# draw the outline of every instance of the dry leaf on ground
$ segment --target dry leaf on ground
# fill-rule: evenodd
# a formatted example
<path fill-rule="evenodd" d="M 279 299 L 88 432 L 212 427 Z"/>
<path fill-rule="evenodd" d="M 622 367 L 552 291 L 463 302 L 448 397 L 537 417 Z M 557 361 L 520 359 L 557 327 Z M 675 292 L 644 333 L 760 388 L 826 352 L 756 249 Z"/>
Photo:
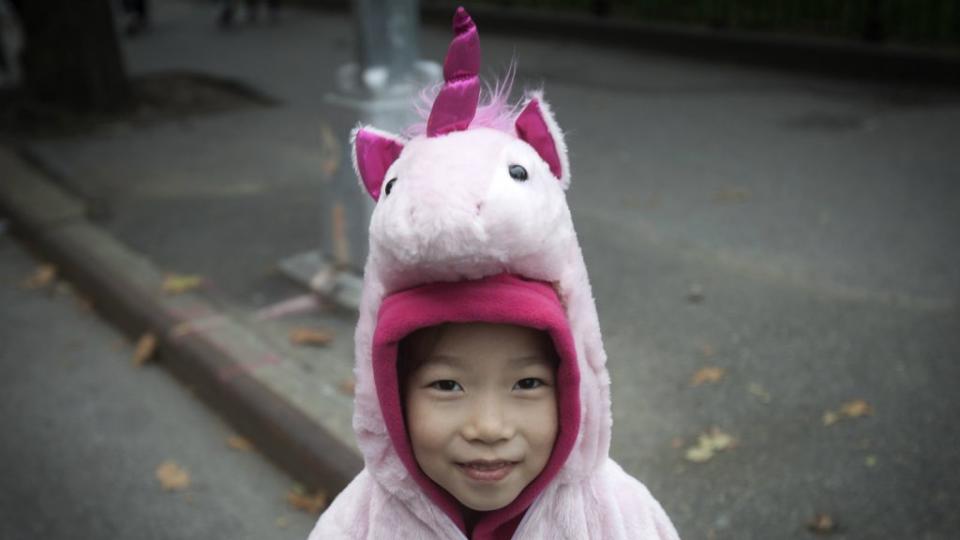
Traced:
<path fill-rule="evenodd" d="M 354 396 L 355 388 L 355 379 L 352 377 L 340 381 L 338 388 L 340 392 L 346 395 Z"/>
<path fill-rule="evenodd" d="M 170 294 L 181 294 L 197 288 L 201 286 L 203 282 L 202 276 L 191 275 L 167 274 L 162 285 L 163 292 Z"/>
<path fill-rule="evenodd" d="M 858 399 L 841 404 L 840 411 L 845 417 L 854 418 L 871 415 L 873 412 L 872 406 L 862 399 Z"/>
<path fill-rule="evenodd" d="M 748 386 L 748 391 L 751 395 L 755 397 L 764 404 L 768 404 L 773 400 L 770 394 L 763 386 L 758 383 L 750 383 Z"/>
<path fill-rule="evenodd" d="M 687 449 L 685 456 L 687 460 L 697 463 L 705 462 L 711 459 L 717 452 L 733 449 L 736 445 L 736 440 L 730 435 L 713 426 L 711 430 L 700 435 L 696 444 Z"/>
<path fill-rule="evenodd" d="M 247 452 L 253 450 L 253 446 L 251 442 L 247 439 L 243 437 L 235 435 L 227 437 L 227 443 L 229 447 L 235 450 Z"/>
<path fill-rule="evenodd" d="M 874 411 L 872 406 L 861 398 L 843 403 L 837 411 L 827 410 L 822 417 L 822 421 L 825 426 L 833 425 L 842 419 L 852 419 L 872 415 Z"/>
<path fill-rule="evenodd" d="M 743 189 L 726 187 L 718 191 L 714 195 L 714 201 L 721 203 L 737 203 L 742 202 L 748 199 L 749 193 Z"/>
<path fill-rule="evenodd" d="M 329 344 L 335 337 L 331 331 L 324 329 L 316 328 L 298 327 L 290 331 L 289 338 L 293 344 L 304 346 L 324 346 Z"/>
<path fill-rule="evenodd" d="M 819 535 L 827 535 L 837 531 L 837 525 L 834 519 L 828 514 L 821 513 L 813 517 L 807 524 L 807 528 L 812 532 Z"/>
<path fill-rule="evenodd" d="M 689 384 L 694 387 L 709 383 L 713 383 L 718 382 L 724 378 L 726 374 L 726 369 L 714 366 L 708 366 L 700 369 L 692 376 Z"/>
<path fill-rule="evenodd" d="M 23 286 L 28 289 L 36 289 L 45 287 L 55 281 L 57 274 L 57 267 L 52 264 L 40 264 L 28 278 L 23 281 Z"/>
<path fill-rule="evenodd" d="M 167 491 L 173 491 L 186 489 L 190 484 L 190 476 L 188 471 L 173 461 L 167 460 L 157 467 L 155 474 L 156 478 L 160 481 L 162 488 Z"/>
<path fill-rule="evenodd" d="M 134 352 L 132 361 L 135 366 L 141 366 L 152 358 L 155 353 L 157 346 L 157 337 L 152 333 L 145 333 L 139 338 Z"/>
<path fill-rule="evenodd" d="M 301 486 L 297 485 L 287 494 L 287 500 L 290 505 L 299 510 L 312 514 L 318 514 L 327 506 L 327 495 L 321 491 L 311 494 L 307 493 Z"/>

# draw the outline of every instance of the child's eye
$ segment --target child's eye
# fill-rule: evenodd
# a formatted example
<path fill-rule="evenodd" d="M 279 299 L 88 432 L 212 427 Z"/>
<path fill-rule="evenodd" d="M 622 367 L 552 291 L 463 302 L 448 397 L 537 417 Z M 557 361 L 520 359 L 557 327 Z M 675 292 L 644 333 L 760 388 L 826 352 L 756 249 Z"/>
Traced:
<path fill-rule="evenodd" d="M 544 385 L 545 383 L 542 379 L 536 378 L 525 378 L 518 381 L 515 385 L 515 389 L 526 390 L 530 390 L 538 388 Z"/>
<path fill-rule="evenodd" d="M 463 390 L 460 384 L 453 380 L 439 380 L 433 382 L 428 385 L 431 388 L 445 392 L 449 392 Z"/>

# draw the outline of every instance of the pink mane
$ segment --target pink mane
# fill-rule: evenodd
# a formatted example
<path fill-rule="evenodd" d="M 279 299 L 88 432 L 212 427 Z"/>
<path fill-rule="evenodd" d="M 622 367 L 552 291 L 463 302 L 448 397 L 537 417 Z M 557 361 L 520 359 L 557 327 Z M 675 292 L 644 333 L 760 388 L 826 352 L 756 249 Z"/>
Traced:
<path fill-rule="evenodd" d="M 521 103 L 510 103 L 509 98 L 513 88 L 516 70 L 516 61 L 511 61 L 503 78 L 495 81 L 492 86 L 488 84 L 481 90 L 480 101 L 476 113 L 468 128 L 484 127 L 514 134 L 514 121 Z M 419 101 L 414 106 L 421 121 L 411 125 L 403 132 L 405 137 L 410 138 L 427 134 L 427 123 L 434 101 L 445 83 L 441 81 L 421 90 L 419 94 Z"/>

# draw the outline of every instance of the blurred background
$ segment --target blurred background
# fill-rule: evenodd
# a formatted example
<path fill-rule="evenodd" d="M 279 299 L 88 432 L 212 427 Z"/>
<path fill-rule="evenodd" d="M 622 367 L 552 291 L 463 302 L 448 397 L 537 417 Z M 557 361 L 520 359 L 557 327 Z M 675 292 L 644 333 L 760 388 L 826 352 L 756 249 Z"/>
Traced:
<path fill-rule="evenodd" d="M 960 376 L 960 3 L 955 0 L 885 0 L 493 1 L 464 3 L 479 27 L 485 83 L 494 84 L 517 62 L 512 98 L 541 87 L 565 133 L 574 177 L 568 195 L 597 301 L 613 383 L 613 457 L 652 490 L 686 539 L 954 538 L 960 526 L 959 380 Z M 353 327 L 371 203 L 358 186 L 349 161 L 347 133 L 360 121 L 399 134 L 419 119 L 413 105 L 422 89 L 437 82 L 457 2 L 398 0 L 2 0 L 0 12 L 0 534 L 5 538 L 304 538 L 323 508 L 362 466 L 351 431 Z"/>

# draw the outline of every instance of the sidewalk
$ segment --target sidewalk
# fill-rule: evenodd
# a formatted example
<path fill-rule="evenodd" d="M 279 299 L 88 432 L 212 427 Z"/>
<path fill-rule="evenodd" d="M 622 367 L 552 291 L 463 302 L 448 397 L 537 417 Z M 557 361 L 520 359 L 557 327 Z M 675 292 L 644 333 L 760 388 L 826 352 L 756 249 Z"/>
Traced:
<path fill-rule="evenodd" d="M 828 513 L 841 524 L 836 538 L 948 538 L 960 525 L 954 509 L 960 502 L 954 418 L 960 409 L 955 393 L 960 262 L 954 239 L 960 227 L 959 162 L 949 141 L 960 140 L 960 97 L 901 85 L 845 82 L 540 39 L 483 34 L 484 74 L 500 74 L 515 53 L 523 86 L 543 85 L 571 147 L 571 205 L 592 278 L 614 380 L 614 456 L 662 501 L 684 538 L 808 538 L 806 523 L 817 513 Z M 353 314 L 330 308 L 264 321 L 263 309 L 305 294 L 275 271 L 278 260 L 318 246 L 325 221 L 318 213 L 321 184 L 337 150 L 326 133 L 322 99 L 336 67 L 352 59 L 352 24 L 345 16 L 289 10 L 281 21 L 217 31 L 215 5 L 158 1 L 153 31 L 124 45 L 131 73 L 182 69 L 234 78 L 276 99 L 279 104 L 150 125 L 125 125 L 87 137 L 29 142 L 25 149 L 54 174 L 51 182 L 9 152 L 0 154 L 0 210 L 41 247 L 132 336 L 156 331 L 168 353 L 160 359 L 253 437 L 274 446 L 264 450 L 312 485 L 336 491 L 360 465 L 350 427 Z M 712 426 L 732 435 L 738 445 L 699 464 L 686 456 Z M 292 346 L 287 335 L 298 326 L 324 327 L 335 335 L 328 348 Z M 203 288 L 172 297 L 159 291 L 165 271 L 204 276 Z M 428 26 L 420 39 L 425 58 L 440 61 L 450 33 Z M 861 398 L 874 413 L 824 426 L 824 414 Z"/>
<path fill-rule="evenodd" d="M 116 330 L 97 318 L 76 291 L 55 279 L 31 289 L 23 285 L 38 265 L 8 233 L 0 233 L 0 365 L 3 371 L 0 381 L 0 428 L 5 437 L 0 449 L 0 536 L 6 540 L 45 538 L 73 539 L 146 538 L 157 540 L 207 539 L 258 540 L 269 538 L 305 539 L 316 518 L 291 506 L 286 500 L 295 483 L 236 438 L 235 432 L 196 400 L 188 388 L 171 379 L 161 366 L 133 365 L 133 349 Z M 164 478 L 178 489 L 166 490 L 157 475 L 167 463 L 182 474 Z"/>

